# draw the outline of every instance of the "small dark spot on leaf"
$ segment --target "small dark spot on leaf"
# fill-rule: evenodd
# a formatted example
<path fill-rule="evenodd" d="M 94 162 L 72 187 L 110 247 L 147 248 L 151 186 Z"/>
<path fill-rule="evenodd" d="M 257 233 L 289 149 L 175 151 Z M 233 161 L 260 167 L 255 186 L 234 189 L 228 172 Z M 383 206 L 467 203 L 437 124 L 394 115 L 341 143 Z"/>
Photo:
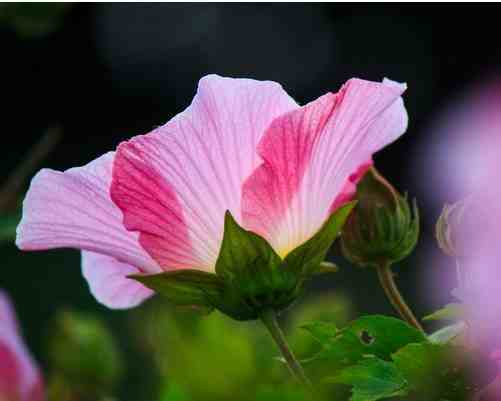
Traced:
<path fill-rule="evenodd" d="M 369 345 L 373 343 L 375 339 L 374 337 L 370 335 L 370 333 L 366 330 L 362 330 L 359 335 L 361 342 L 365 344 L 365 345 Z"/>

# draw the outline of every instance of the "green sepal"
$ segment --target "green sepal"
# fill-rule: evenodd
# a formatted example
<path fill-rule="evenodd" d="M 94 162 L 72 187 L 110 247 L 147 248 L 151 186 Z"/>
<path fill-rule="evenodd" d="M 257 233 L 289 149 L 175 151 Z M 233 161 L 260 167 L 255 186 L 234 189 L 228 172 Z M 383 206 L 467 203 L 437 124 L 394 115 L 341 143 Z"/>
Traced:
<path fill-rule="evenodd" d="M 254 275 L 260 271 L 273 271 L 280 265 L 281 259 L 265 239 L 254 233 L 243 229 L 235 220 L 228 210 L 225 215 L 224 234 L 220 251 L 217 259 L 215 268 L 216 274 L 226 280 L 233 281 L 242 279 L 242 276 Z"/>
<path fill-rule="evenodd" d="M 339 234 L 350 213 L 356 204 L 356 200 L 346 204 L 337 209 L 327 220 L 316 234 L 306 242 L 289 253 L 285 258 L 283 264 L 284 268 L 291 270 L 305 277 L 318 272 L 322 270 L 320 265 L 324 260 L 328 251 L 332 244 Z"/>
<path fill-rule="evenodd" d="M 226 284 L 224 298 L 217 308 L 237 320 L 249 320 L 258 318 L 263 310 L 267 309 L 282 310 L 291 304 L 296 298 L 300 289 L 298 278 L 292 271 L 283 268 L 281 259 L 271 246 L 265 239 L 254 233 L 244 229 L 236 222 L 228 210 L 225 215 L 224 235 L 219 255 L 215 267 L 216 273 Z"/>
<path fill-rule="evenodd" d="M 162 295 L 175 304 L 182 306 L 192 306 L 215 308 L 237 320 L 253 320 L 259 318 L 264 311 L 271 309 L 279 312 L 289 306 L 299 295 L 305 280 L 312 275 L 336 271 L 337 266 L 322 262 L 328 250 L 339 233 L 341 228 L 354 205 L 354 201 L 343 206 L 333 213 L 319 231 L 309 240 L 294 250 L 282 260 L 268 242 L 260 236 L 241 227 L 227 210 L 225 216 L 224 233 L 220 251 L 215 266 L 215 274 L 197 270 L 175 270 L 153 275 L 135 275 L 129 276 Z"/>
<path fill-rule="evenodd" d="M 138 281 L 147 287 L 160 294 L 175 305 L 182 306 L 192 306 L 212 309 L 221 300 L 224 290 L 224 283 L 222 279 L 214 274 L 199 270 L 183 269 L 180 270 L 168 271 L 157 274 L 146 275 L 136 274 L 127 276 Z"/>

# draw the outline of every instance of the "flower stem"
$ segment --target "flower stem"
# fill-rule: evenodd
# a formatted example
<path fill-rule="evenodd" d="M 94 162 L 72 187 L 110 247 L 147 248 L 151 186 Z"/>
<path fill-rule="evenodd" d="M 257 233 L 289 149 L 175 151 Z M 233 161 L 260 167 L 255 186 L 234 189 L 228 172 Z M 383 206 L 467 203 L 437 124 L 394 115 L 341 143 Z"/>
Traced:
<path fill-rule="evenodd" d="M 377 268 L 378 277 L 381 285 L 385 292 L 387 297 L 393 306 L 403 319 L 408 323 L 424 333 L 423 329 L 419 322 L 403 298 L 394 280 L 393 273 L 389 263 L 381 263 Z"/>
<path fill-rule="evenodd" d="M 311 383 L 306 376 L 302 367 L 294 355 L 287 342 L 284 334 L 279 325 L 276 312 L 271 309 L 264 310 L 261 315 L 261 320 L 268 330 L 279 349 L 286 362 L 291 374 L 302 384 L 307 387 L 311 387 Z"/>

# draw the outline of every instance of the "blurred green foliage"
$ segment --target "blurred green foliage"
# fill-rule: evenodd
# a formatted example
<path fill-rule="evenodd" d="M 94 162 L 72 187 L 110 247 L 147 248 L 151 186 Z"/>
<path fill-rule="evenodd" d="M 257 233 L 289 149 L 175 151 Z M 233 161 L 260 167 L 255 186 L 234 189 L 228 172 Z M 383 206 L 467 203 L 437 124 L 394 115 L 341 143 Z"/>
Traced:
<path fill-rule="evenodd" d="M 66 14 L 73 4 L 64 2 L 58 3 L 17 3 L 14 2 L 10 3 L 0 3 L 0 23 L 8 26 L 14 30 L 19 35 L 25 38 L 44 36 L 57 30 L 62 22 Z"/>
<path fill-rule="evenodd" d="M 156 372 L 151 373 L 159 379 L 158 393 L 160 401 L 229 400 L 252 400 L 273 401 L 277 400 L 308 401 L 312 395 L 295 385 L 274 344 L 263 327 L 257 322 L 237 322 L 217 312 L 205 316 L 200 310 L 189 308 L 175 308 L 158 297 L 131 313 L 131 330 L 133 337 L 140 347 L 155 363 Z M 327 295 L 313 299 L 298 306 L 286 321 L 288 336 L 293 349 L 300 355 L 309 356 L 319 350 L 318 342 L 299 326 L 305 321 L 323 319 L 341 324 L 346 323 L 351 313 L 351 306 L 346 297 Z M 319 374 L 317 365 L 311 372 Z"/>
<path fill-rule="evenodd" d="M 57 316 L 48 336 L 48 352 L 50 368 L 49 383 L 50 401 L 97 400 L 111 394 L 115 391 L 115 387 L 123 373 L 123 364 L 122 357 L 111 333 L 105 325 L 96 317 L 71 311 L 63 311 Z"/>
<path fill-rule="evenodd" d="M 12 242 L 15 240 L 16 232 L 16 228 L 21 218 L 20 213 L 15 214 L 6 214 L 0 215 L 0 242 Z"/>

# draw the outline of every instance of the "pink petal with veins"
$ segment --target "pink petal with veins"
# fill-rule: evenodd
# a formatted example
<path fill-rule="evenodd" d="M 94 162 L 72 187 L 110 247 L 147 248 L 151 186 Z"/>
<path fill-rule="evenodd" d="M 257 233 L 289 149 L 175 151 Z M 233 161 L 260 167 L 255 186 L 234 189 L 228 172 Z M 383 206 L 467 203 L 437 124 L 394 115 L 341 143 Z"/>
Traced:
<path fill-rule="evenodd" d="M 241 222 L 241 188 L 243 183 L 260 162 L 256 146 L 265 130 L 276 117 L 298 107 L 277 83 L 245 79 L 232 79 L 211 75 L 200 80 L 197 94 L 190 107 L 163 126 L 146 135 L 136 137 L 120 145 L 116 156 L 111 192 L 113 200 L 124 213 L 124 224 L 130 230 L 140 232 L 140 243 L 164 269 L 179 268 L 196 268 L 211 271 L 214 267 L 222 238 L 224 219 L 224 214 L 228 209 L 237 220 Z"/>
<path fill-rule="evenodd" d="M 159 266 L 139 244 L 137 234 L 126 230 L 122 222 L 123 216 L 118 207 L 111 201 L 109 193 L 114 153 L 111 151 L 86 165 L 61 172 L 48 169 L 41 170 L 33 179 L 23 205 L 23 217 L 17 229 L 17 246 L 24 250 L 36 250 L 66 247 L 76 248 L 106 255 L 122 266 L 129 265 L 129 269 L 141 272 L 154 273 L 161 271 Z M 117 277 L 117 269 L 106 270 L 114 265 L 109 262 L 94 268 L 94 274 L 86 274 L 87 279 L 101 278 L 110 275 Z M 110 298 L 103 293 L 104 289 L 100 280 L 96 283 L 90 282 L 91 288 L 100 287 L 99 297 L 101 301 Z M 135 293 L 130 295 L 124 294 L 124 299 L 133 297 Z M 121 307 L 128 306 L 121 302 Z M 96 272 L 95 268 L 103 271 Z M 109 289 L 113 292 L 113 285 Z"/>
<path fill-rule="evenodd" d="M 299 109 L 290 112 L 274 120 L 259 143 L 258 150 L 262 163 L 245 182 L 243 189 L 243 220 L 245 227 L 265 237 L 282 257 L 307 240 L 320 228 L 334 208 L 347 200 L 354 190 L 353 184 L 370 162 L 373 154 L 402 135 L 407 126 L 407 115 L 401 96 L 406 86 L 386 80 L 381 84 L 352 78 L 337 94 L 329 93 Z"/>
<path fill-rule="evenodd" d="M 141 270 L 133 266 L 119 261 L 111 257 L 104 255 L 87 251 L 82 251 L 82 273 L 89 284 L 90 290 L 96 299 L 101 303 L 112 309 L 124 309 L 134 307 L 153 295 L 153 292 L 136 281 L 126 277 L 129 275 L 142 273 Z"/>

